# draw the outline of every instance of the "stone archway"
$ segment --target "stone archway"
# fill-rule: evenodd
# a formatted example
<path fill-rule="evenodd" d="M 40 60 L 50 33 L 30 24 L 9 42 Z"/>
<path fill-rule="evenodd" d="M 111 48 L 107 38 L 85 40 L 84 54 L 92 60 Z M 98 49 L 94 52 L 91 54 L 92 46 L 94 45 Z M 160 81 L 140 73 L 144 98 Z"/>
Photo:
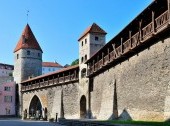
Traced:
<path fill-rule="evenodd" d="M 86 97 L 83 95 L 80 100 L 80 118 L 86 118 Z"/>
<path fill-rule="evenodd" d="M 32 99 L 30 103 L 29 110 L 29 115 L 31 118 L 40 119 L 40 118 L 42 115 L 42 105 L 39 98 L 35 95 Z"/>

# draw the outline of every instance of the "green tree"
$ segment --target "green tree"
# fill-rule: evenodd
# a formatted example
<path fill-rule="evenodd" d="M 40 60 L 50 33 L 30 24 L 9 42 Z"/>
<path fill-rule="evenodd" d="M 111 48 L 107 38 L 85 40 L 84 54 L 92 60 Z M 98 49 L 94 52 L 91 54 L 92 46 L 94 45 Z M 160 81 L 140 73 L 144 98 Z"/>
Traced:
<path fill-rule="evenodd" d="M 71 66 L 79 64 L 79 59 L 77 59 L 75 60 L 71 63 Z"/>
<path fill-rule="evenodd" d="M 10 74 L 8 75 L 12 77 L 14 75 L 12 73 L 8 73 Z"/>

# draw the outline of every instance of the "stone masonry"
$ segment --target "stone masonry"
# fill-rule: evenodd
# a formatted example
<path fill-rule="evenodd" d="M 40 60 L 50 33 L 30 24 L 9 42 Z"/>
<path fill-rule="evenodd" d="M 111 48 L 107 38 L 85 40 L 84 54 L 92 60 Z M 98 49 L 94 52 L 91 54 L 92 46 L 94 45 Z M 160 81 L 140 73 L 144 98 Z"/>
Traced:
<path fill-rule="evenodd" d="M 125 61 L 120 63 L 117 65 L 94 77 L 94 85 L 93 92 L 91 92 L 92 108 L 94 118 L 98 118 L 107 119 L 112 118 L 113 108 L 114 86 L 115 82 L 117 86 L 117 97 L 119 118 L 122 119 L 146 120 L 152 120 L 156 121 L 169 119 L 167 118 L 170 117 L 169 108 L 169 100 L 170 100 L 168 87 L 170 83 L 170 38 L 166 37 L 168 38 L 162 39 L 152 46 L 137 54 Z"/>
<path fill-rule="evenodd" d="M 42 106 L 42 108 L 47 108 L 48 112 L 48 116 L 47 114 L 48 119 L 52 118 L 56 118 L 56 114 L 57 112 L 60 118 L 61 112 L 61 92 L 63 89 L 63 93 L 64 113 L 64 117 L 67 118 L 76 118 L 79 116 L 79 112 L 78 95 L 78 83 L 71 83 L 66 85 L 54 87 L 51 88 L 38 90 L 26 93 L 23 94 L 23 110 L 29 110 L 30 103 L 32 99 L 35 95 L 40 99 Z"/>
<path fill-rule="evenodd" d="M 27 80 L 21 82 L 21 89 L 23 105 L 22 104 L 24 115 L 30 113 L 30 107 L 34 97 L 37 96 L 42 106 L 35 104 L 34 108 L 39 107 L 43 111 L 47 108 L 47 119 L 55 118 L 57 112 L 59 118 L 74 119 L 86 118 L 104 120 L 112 119 L 125 120 L 139 120 L 160 121 L 164 121 L 170 119 L 170 34 L 170 30 L 169 26 L 170 22 L 170 0 L 156 0 L 123 30 L 114 38 L 109 42 L 103 46 L 105 39 L 106 32 L 95 24 L 86 30 L 79 40 L 79 66 L 75 66 L 68 68 L 66 68 L 60 71 L 45 75 L 43 75 Z M 142 24 L 141 19 L 146 21 Z M 30 70 L 26 68 L 24 72 L 28 71 Z M 147 15 L 148 20 L 145 20 L 146 16 Z"/>

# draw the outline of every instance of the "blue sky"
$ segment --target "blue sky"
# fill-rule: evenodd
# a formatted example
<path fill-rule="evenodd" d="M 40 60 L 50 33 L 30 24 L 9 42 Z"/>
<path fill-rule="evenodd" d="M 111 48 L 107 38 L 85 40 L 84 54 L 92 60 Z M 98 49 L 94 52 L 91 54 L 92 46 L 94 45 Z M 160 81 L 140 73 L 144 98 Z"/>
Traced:
<path fill-rule="evenodd" d="M 29 12 L 28 22 L 35 36 L 43 50 L 43 61 L 56 61 L 62 65 L 69 64 L 74 60 L 78 58 L 78 44 L 77 40 L 84 30 L 94 22 L 100 26 L 108 33 L 106 37 L 107 42 L 117 34 L 132 20 L 145 8 L 153 1 L 151 0 L 14 0 L 0 0 L 0 49 L 0 63 L 14 64 L 14 60 L 13 51 L 19 39 L 24 28 L 27 23 L 27 9 Z"/>

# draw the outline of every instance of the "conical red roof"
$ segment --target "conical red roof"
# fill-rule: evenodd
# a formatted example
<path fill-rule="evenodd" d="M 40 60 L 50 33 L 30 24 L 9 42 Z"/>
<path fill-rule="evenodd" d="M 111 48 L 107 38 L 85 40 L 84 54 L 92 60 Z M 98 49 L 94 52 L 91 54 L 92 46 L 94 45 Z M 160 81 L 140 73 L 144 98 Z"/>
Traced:
<path fill-rule="evenodd" d="M 79 42 L 81 38 L 82 39 L 86 34 L 91 33 L 96 33 L 103 34 L 107 34 L 104 30 L 95 23 L 92 24 L 92 25 L 85 30 L 78 40 Z"/>
<path fill-rule="evenodd" d="M 41 48 L 34 35 L 29 25 L 27 24 L 19 40 L 15 49 L 14 48 L 14 52 L 15 52 L 21 49 L 34 49 L 39 50 L 43 52 Z"/>

